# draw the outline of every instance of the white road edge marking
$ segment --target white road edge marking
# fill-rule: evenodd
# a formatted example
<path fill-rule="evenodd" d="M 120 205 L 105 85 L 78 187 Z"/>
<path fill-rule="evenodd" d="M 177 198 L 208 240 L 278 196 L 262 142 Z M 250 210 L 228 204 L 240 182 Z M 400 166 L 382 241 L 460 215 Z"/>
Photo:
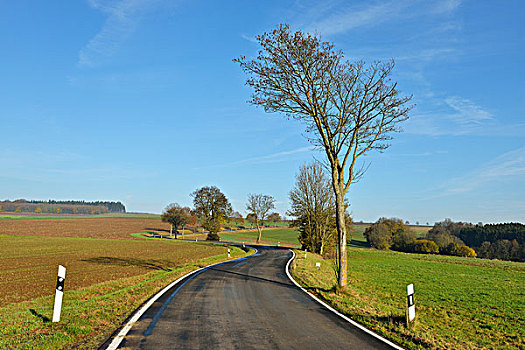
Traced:
<path fill-rule="evenodd" d="M 309 292 L 298 283 L 291 275 L 289 271 L 289 267 L 296 255 L 294 251 L 290 250 L 293 254 L 289 261 L 288 261 L 286 266 L 285 271 L 289 279 L 298 287 L 304 292 L 320 304 L 329 310 L 345 320 L 354 326 L 360 329 L 370 335 L 382 341 L 395 349 L 400 350 L 405 350 L 405 349 L 395 344 L 372 331 L 366 328 L 360 324 L 339 312 Z"/>
<path fill-rule="evenodd" d="M 116 350 L 127 334 L 140 317 L 146 312 L 148 308 L 164 294 L 182 280 L 200 271 L 211 268 L 211 267 L 223 264 L 242 260 L 254 256 L 259 252 L 255 247 L 255 253 L 244 257 L 213 264 L 206 266 L 190 272 L 181 277 L 164 288 L 155 295 L 145 304 L 138 310 L 124 326 L 120 331 L 113 339 L 106 349 L 107 350 Z"/>

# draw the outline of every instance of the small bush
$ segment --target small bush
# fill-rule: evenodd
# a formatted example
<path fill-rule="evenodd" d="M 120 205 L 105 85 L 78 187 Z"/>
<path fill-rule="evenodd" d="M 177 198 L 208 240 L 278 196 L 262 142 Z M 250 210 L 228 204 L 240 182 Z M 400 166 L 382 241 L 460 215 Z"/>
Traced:
<path fill-rule="evenodd" d="M 219 241 L 220 239 L 220 237 L 218 233 L 214 233 L 210 232 L 210 234 L 209 232 L 206 239 L 208 240 Z"/>
<path fill-rule="evenodd" d="M 414 243 L 414 252 L 418 253 L 427 254 L 438 254 L 439 252 L 439 248 L 437 244 L 435 242 L 423 239 L 419 239 L 421 240 L 416 240 Z"/>
<path fill-rule="evenodd" d="M 458 256 L 469 257 L 476 257 L 477 255 L 475 251 L 471 248 L 465 245 L 458 245 L 458 246 L 456 250 Z"/>
<path fill-rule="evenodd" d="M 477 255 L 475 251 L 471 248 L 463 244 L 451 243 L 442 251 L 444 254 L 456 256 L 469 257 L 476 257 Z"/>

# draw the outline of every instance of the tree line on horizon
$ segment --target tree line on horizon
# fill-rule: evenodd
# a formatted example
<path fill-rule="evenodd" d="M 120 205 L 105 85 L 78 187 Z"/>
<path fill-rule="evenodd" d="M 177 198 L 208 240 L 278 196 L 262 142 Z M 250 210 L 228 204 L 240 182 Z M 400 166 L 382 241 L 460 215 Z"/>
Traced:
<path fill-rule="evenodd" d="M 13 201 L 6 200 L 4 201 L 0 201 L 0 211 L 6 212 L 25 213 L 33 213 L 38 214 L 42 213 L 63 214 L 90 214 L 92 215 L 108 213 L 125 213 L 126 211 L 124 204 L 119 201 L 95 201 L 73 200 L 65 200 L 61 201 L 57 200 L 49 200 L 45 201 L 37 200 L 32 200 L 18 199 Z"/>

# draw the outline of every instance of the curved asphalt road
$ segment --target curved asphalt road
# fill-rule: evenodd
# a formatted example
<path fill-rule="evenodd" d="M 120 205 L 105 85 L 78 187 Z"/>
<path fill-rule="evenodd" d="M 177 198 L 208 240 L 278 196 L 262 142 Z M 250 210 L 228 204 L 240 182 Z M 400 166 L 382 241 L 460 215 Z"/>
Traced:
<path fill-rule="evenodd" d="M 361 331 L 324 308 L 292 284 L 285 274 L 285 266 L 291 255 L 290 250 L 278 249 L 260 249 L 259 253 L 244 260 L 228 263 L 205 270 L 199 274 L 190 276 L 166 293 L 145 313 L 133 327 L 120 345 L 120 348 L 139 349 L 341 349 L 391 349 L 388 345 Z"/>

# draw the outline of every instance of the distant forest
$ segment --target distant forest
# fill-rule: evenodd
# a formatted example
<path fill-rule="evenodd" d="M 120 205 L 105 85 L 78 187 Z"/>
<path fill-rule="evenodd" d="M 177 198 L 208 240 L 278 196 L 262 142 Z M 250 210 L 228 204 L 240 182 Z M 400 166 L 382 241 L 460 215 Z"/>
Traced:
<path fill-rule="evenodd" d="M 450 218 L 440 222 L 436 222 L 423 239 L 416 236 L 416 232 L 405 226 L 402 220 L 398 218 L 380 218 L 377 222 L 366 228 L 364 235 L 371 247 L 383 250 L 390 249 L 409 253 L 434 254 L 518 261 L 525 262 L 525 225 L 520 223 L 482 224 L 475 225 L 465 222 L 453 222 Z"/>
<path fill-rule="evenodd" d="M 438 222 L 434 226 L 428 233 L 426 238 L 439 242 L 446 241 L 446 236 L 454 236 L 456 240 L 459 239 L 459 243 L 464 244 L 474 249 L 477 253 L 477 257 L 482 258 L 519 261 L 525 261 L 525 225 L 518 223 L 482 224 L 472 225 L 474 224 L 459 222 L 454 222 L 446 218 L 443 222 Z"/>
<path fill-rule="evenodd" d="M 19 199 L 12 201 L 0 201 L 0 211 L 7 212 L 32 213 L 76 214 L 89 214 L 93 215 L 107 213 L 125 213 L 126 211 L 125 207 L 121 202 L 105 201 L 96 201 L 90 202 L 74 200 L 61 201 L 53 200 L 44 201 Z"/>
<path fill-rule="evenodd" d="M 458 232 L 457 236 L 468 245 L 475 248 L 479 258 L 494 258 L 504 260 L 525 261 L 525 225 L 518 223 L 506 223 L 504 224 L 495 224 L 479 225 L 468 227 L 464 227 Z"/>

